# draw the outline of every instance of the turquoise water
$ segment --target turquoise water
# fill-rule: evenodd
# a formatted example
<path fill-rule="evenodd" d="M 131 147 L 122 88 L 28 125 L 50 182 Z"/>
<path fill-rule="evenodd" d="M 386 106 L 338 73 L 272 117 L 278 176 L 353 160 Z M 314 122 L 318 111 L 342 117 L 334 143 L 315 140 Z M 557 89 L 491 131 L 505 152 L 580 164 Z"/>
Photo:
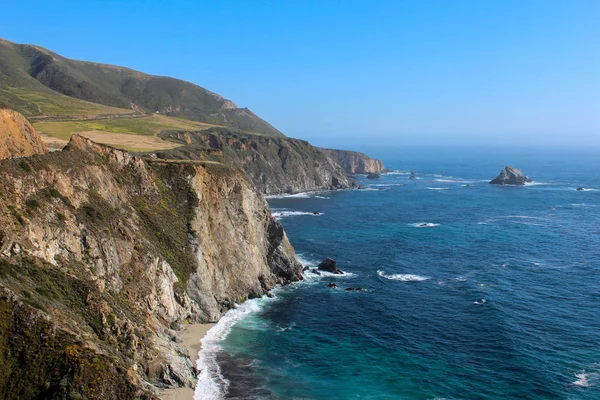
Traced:
<path fill-rule="evenodd" d="M 387 174 L 375 182 L 359 177 L 368 190 L 316 193 L 269 200 L 272 210 L 279 216 L 296 251 L 306 264 L 314 266 L 325 257 L 335 258 L 346 277 L 318 277 L 308 274 L 306 281 L 278 291 L 276 299 L 251 301 L 229 318 L 230 323 L 208 347 L 218 365 L 211 373 L 230 399 L 600 399 L 600 157 L 592 152 L 547 150 L 440 149 L 426 148 L 407 151 L 375 150 L 369 153 L 382 159 L 389 168 L 414 171 L 419 179 L 410 180 L 408 174 Z M 486 184 L 508 163 L 520 168 L 535 181 L 527 187 L 499 187 Z M 363 287 L 367 291 L 347 292 L 345 287 Z M 337 282 L 338 290 L 325 287 L 328 282 Z M 576 192 L 579 185 L 591 190 Z"/>

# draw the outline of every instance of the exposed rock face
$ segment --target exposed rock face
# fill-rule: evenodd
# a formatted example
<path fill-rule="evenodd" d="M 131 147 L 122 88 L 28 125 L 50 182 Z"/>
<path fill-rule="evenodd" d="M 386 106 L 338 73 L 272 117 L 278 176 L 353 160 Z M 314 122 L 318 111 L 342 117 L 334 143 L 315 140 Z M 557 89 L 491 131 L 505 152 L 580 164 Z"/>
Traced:
<path fill-rule="evenodd" d="M 276 284 L 301 279 L 302 268 L 281 226 L 271 215 L 267 204 L 242 172 L 217 163 L 186 163 L 147 162 L 126 152 L 99 145 L 75 135 L 65 150 L 31 158 L 3 160 L 0 167 L 0 398 L 63 398 L 72 393 L 91 399 L 155 398 L 155 387 L 192 386 L 196 371 L 186 352 L 175 344 L 176 332 L 185 321 L 202 322 L 215 321 L 236 302 L 265 294 Z"/>
<path fill-rule="evenodd" d="M 331 273 L 338 274 L 343 274 L 343 271 L 339 270 L 337 267 L 337 263 L 333 259 L 327 258 L 321 262 L 318 266 L 318 270 L 326 271 Z"/>
<path fill-rule="evenodd" d="M 363 153 L 343 150 L 321 149 L 330 155 L 337 163 L 341 165 L 348 174 L 358 174 L 379 173 L 386 172 L 382 161 L 370 157 Z"/>
<path fill-rule="evenodd" d="M 251 135 L 219 129 L 192 132 L 170 131 L 161 133 L 161 137 L 186 145 L 172 150 L 155 153 L 158 158 L 167 159 L 213 160 L 235 165 L 243 169 L 254 183 L 258 190 L 265 194 L 297 193 L 307 191 L 341 189 L 353 187 L 355 184 L 337 162 L 332 159 L 324 150 L 317 148 L 302 140 Z"/>
<path fill-rule="evenodd" d="M 531 179 L 527 176 L 523 176 L 522 171 L 511 166 L 506 166 L 500 173 L 496 178 L 489 182 L 490 184 L 507 185 L 523 185 L 528 182 L 531 182 Z"/>
<path fill-rule="evenodd" d="M 3 108 L 0 104 L 0 159 L 15 157 L 20 157 L 47 153 L 48 151 L 45 145 L 36 131 L 23 115 L 11 109 Z"/>

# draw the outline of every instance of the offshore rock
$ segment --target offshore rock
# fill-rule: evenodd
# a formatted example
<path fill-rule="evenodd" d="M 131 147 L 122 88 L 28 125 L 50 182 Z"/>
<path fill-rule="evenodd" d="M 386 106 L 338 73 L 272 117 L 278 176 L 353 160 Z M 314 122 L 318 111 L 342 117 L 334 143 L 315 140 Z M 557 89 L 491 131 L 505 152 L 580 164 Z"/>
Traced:
<path fill-rule="evenodd" d="M 335 274 L 343 274 L 343 271 L 339 270 L 337 267 L 337 263 L 333 259 L 327 258 L 321 262 L 318 266 L 318 269 L 324 271 L 329 272 Z"/>
<path fill-rule="evenodd" d="M 505 185 L 517 185 L 521 186 L 532 181 L 528 176 L 523 175 L 520 169 L 515 168 L 511 166 L 506 166 L 500 173 L 496 178 L 489 182 L 490 184 Z"/>
<path fill-rule="evenodd" d="M 376 179 L 380 179 L 380 177 L 381 177 L 379 173 L 370 173 L 367 175 L 367 179 L 372 179 L 372 180 Z"/>

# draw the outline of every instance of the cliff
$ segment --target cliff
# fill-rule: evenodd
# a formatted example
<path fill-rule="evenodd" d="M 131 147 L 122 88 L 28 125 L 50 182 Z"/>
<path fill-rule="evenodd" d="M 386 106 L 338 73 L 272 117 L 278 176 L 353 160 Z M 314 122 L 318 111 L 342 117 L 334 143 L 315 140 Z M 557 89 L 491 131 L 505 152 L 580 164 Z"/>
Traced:
<path fill-rule="evenodd" d="M 322 149 L 324 151 L 331 157 L 349 174 L 358 174 L 381 173 L 385 171 L 382 161 L 370 157 L 363 153 L 344 150 Z"/>
<path fill-rule="evenodd" d="M 262 295 L 276 284 L 301 279 L 301 268 L 281 226 L 271 215 L 267 204 L 241 171 L 213 162 L 149 162 L 123 151 L 100 145 L 75 135 L 64 151 L 25 158 L 0 161 L 0 330 L 0 399 L 54 398 L 123 399 L 154 399 L 157 387 L 191 386 L 196 373 L 186 351 L 177 345 L 177 331 L 184 323 L 215 321 L 236 302 Z"/>
<path fill-rule="evenodd" d="M 307 191 L 343 189 L 355 186 L 355 182 L 349 178 L 343 168 L 322 149 L 314 147 L 304 140 L 253 135 L 217 128 L 213 128 L 205 131 L 167 131 L 160 133 L 161 137 L 184 145 L 172 150 L 156 152 L 153 156 L 163 159 L 196 160 L 213 160 L 236 166 L 244 170 L 260 192 L 267 195 L 285 193 L 295 193 Z"/>
<path fill-rule="evenodd" d="M 31 124 L 19 113 L 13 110 L 5 108 L 0 104 L 0 159 L 28 156 L 36 154 L 43 154 L 48 152 L 47 148 Z"/>

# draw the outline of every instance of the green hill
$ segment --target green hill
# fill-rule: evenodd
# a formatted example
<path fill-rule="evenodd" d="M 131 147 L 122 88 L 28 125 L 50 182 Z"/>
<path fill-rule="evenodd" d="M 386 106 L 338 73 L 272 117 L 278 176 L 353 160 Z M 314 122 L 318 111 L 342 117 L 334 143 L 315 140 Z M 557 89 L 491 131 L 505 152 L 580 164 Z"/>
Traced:
<path fill-rule="evenodd" d="M 71 118 L 92 117 L 132 113 L 159 113 L 214 125 L 224 126 L 240 130 L 273 136 L 284 136 L 279 131 L 246 108 L 239 108 L 231 101 L 192 83 L 168 77 L 153 76 L 122 67 L 68 59 L 39 46 L 18 44 L 0 39 L 0 101 L 31 117 Z"/>

